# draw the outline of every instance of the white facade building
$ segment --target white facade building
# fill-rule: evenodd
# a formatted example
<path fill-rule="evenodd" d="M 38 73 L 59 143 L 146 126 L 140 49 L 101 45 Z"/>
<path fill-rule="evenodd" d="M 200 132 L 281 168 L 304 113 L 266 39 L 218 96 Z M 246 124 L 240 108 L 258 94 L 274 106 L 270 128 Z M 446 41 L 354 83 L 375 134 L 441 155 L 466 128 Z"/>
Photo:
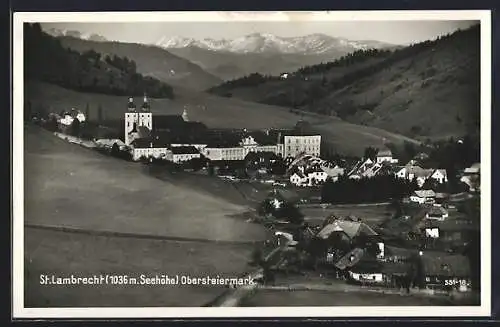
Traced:
<path fill-rule="evenodd" d="M 270 152 L 278 154 L 280 149 L 279 145 L 260 145 L 256 142 L 252 136 L 247 136 L 241 140 L 239 146 L 231 147 L 210 147 L 206 146 L 201 149 L 202 154 L 209 159 L 215 161 L 222 160 L 226 161 L 239 160 L 244 160 L 248 153 L 253 152 Z"/>
<path fill-rule="evenodd" d="M 303 153 L 313 155 L 319 157 L 321 148 L 321 135 L 284 135 L 283 138 L 283 158 L 291 157 L 295 157 L 298 155 Z"/>
<path fill-rule="evenodd" d="M 413 195 L 410 196 L 410 201 L 413 202 L 421 204 L 432 202 L 435 200 L 435 192 L 431 190 L 416 190 Z"/>
<path fill-rule="evenodd" d="M 393 164 L 394 164 L 398 163 L 398 159 L 393 158 L 392 152 L 390 150 L 386 149 L 387 150 L 382 150 L 377 153 L 376 159 L 376 163 L 380 164 L 386 162 Z"/>
<path fill-rule="evenodd" d="M 154 147 L 150 146 L 152 147 L 134 147 L 132 150 L 132 160 L 137 161 L 141 159 L 142 157 L 146 158 L 167 159 L 170 155 L 171 157 L 171 151 L 166 147 Z"/>

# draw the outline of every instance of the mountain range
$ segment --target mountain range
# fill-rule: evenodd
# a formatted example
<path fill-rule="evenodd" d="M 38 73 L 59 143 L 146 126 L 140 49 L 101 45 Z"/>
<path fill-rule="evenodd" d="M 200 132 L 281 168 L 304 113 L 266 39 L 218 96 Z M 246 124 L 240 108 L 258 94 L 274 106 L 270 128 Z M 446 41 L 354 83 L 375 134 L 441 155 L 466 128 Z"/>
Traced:
<path fill-rule="evenodd" d="M 85 40 L 100 42 L 104 42 L 109 41 L 103 36 L 98 34 L 92 33 L 83 33 L 79 31 L 73 30 L 68 30 L 52 28 L 47 29 L 43 31 L 52 36 L 56 37 L 60 37 L 65 36 L 77 38 Z"/>
<path fill-rule="evenodd" d="M 267 33 L 254 33 L 232 39 L 219 39 L 205 38 L 200 40 L 192 38 L 180 37 L 163 37 L 154 44 L 167 49 L 177 48 L 196 47 L 207 50 L 229 52 L 239 54 L 258 53 L 317 55 L 331 53 L 336 54 L 339 52 L 351 52 L 362 49 L 391 47 L 395 45 L 382 42 L 369 40 L 367 41 L 354 41 L 343 38 L 339 38 L 317 33 L 304 36 L 290 37 L 282 37 Z"/>
<path fill-rule="evenodd" d="M 208 72 L 225 80 L 236 79 L 256 72 L 265 75 L 274 75 L 294 71 L 302 67 L 332 61 L 342 56 L 357 50 L 373 48 L 393 48 L 393 45 L 377 41 L 353 41 L 342 38 L 337 38 L 322 34 L 314 34 L 296 37 L 282 37 L 264 33 L 256 33 L 233 39 L 212 39 L 208 38 L 200 40 L 182 37 L 163 37 L 154 44 L 161 47 L 178 56 L 186 59 L 198 65 Z"/>

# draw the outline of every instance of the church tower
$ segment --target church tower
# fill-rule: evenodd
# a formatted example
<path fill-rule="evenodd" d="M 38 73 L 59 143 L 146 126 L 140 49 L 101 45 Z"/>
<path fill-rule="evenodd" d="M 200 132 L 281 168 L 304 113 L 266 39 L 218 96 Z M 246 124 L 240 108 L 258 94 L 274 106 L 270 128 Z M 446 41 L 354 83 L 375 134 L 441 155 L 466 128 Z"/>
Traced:
<path fill-rule="evenodd" d="M 146 127 L 151 133 L 152 129 L 152 114 L 150 110 L 150 105 L 148 99 L 146 95 L 144 95 L 144 98 L 140 114 L 139 112 L 138 122 L 138 126 L 142 126 Z"/>
<path fill-rule="evenodd" d="M 130 145 L 130 144 L 133 140 L 134 139 L 130 136 L 134 133 L 137 133 L 137 126 L 139 117 L 136 108 L 136 106 L 132 97 L 129 98 L 129 99 L 127 111 L 125 114 L 125 131 L 124 140 L 126 145 Z"/>

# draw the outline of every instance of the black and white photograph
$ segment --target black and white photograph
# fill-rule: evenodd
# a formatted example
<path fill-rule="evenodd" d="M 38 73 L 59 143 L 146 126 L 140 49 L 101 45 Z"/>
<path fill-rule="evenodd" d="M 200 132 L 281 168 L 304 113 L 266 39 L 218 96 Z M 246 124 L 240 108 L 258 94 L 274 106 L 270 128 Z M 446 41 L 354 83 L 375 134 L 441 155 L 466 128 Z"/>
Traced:
<path fill-rule="evenodd" d="M 491 27 L 489 11 L 447 11 L 331 12 L 242 12 L 14 13 L 13 40 L 13 201 L 13 295 L 14 315 L 21 317 L 193 317 L 478 316 L 490 314 L 491 275 L 491 162 Z"/>

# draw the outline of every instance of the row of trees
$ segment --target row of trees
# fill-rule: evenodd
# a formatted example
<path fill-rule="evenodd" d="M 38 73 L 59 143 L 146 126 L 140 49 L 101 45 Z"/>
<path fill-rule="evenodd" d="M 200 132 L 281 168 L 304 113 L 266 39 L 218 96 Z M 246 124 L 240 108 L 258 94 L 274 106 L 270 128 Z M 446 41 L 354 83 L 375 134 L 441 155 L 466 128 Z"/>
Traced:
<path fill-rule="evenodd" d="M 381 175 L 370 178 L 352 179 L 346 176 L 341 177 L 338 181 L 334 182 L 330 180 L 325 183 L 321 191 L 322 202 L 327 203 L 339 204 L 360 203 L 381 202 L 388 201 L 392 199 L 401 199 L 409 195 L 418 188 L 416 181 L 411 182 L 406 180 L 400 179 L 392 175 Z"/>
<path fill-rule="evenodd" d="M 173 98 L 173 91 L 170 86 L 154 78 L 142 75 L 137 72 L 136 63 L 128 58 L 108 55 L 103 60 L 102 55 L 93 50 L 89 50 L 82 53 L 62 46 L 60 40 L 45 33 L 41 29 L 40 24 L 25 24 L 24 39 L 24 64 L 26 77 L 59 85 L 66 88 L 87 92 L 132 96 L 140 96 L 146 93 L 153 97 L 166 98 Z"/>

